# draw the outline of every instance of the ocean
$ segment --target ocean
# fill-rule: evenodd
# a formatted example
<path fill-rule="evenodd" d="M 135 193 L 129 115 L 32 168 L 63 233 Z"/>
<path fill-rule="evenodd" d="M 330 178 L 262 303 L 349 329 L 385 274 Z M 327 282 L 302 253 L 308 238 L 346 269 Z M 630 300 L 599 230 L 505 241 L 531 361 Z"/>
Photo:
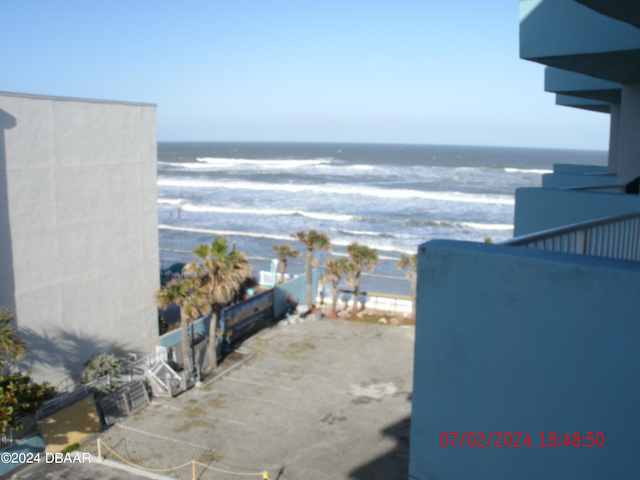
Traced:
<path fill-rule="evenodd" d="M 202 243 L 210 243 L 218 234 L 227 237 L 230 246 L 248 255 L 256 271 L 269 270 L 273 244 L 289 243 L 301 252 L 301 259 L 288 261 L 287 273 L 303 274 L 304 246 L 290 237 L 296 231 L 314 229 L 327 233 L 332 240 L 332 258 L 346 255 L 346 246 L 355 241 L 377 249 L 381 263 L 372 274 L 363 277 L 363 291 L 410 295 L 409 285 L 395 265 L 401 253 L 415 253 L 420 244 L 435 238 L 482 242 L 486 236 L 498 243 L 513 236 L 514 195 L 515 188 L 541 186 L 541 174 L 551 172 L 554 163 L 607 164 L 607 152 L 591 151 L 429 145 L 345 144 L 320 143 L 158 142 L 158 215 L 161 264 L 164 268 L 177 261 L 192 261 L 190 250 Z M 324 266 L 325 252 L 317 252 L 319 263 Z"/>

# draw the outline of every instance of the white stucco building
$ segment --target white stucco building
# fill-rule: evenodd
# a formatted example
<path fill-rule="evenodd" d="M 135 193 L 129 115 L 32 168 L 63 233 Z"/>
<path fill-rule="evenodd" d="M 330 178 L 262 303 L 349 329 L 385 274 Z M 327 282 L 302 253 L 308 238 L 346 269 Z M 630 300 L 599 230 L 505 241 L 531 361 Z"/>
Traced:
<path fill-rule="evenodd" d="M 82 371 L 83 364 L 90 356 L 104 352 L 149 354 L 158 342 L 157 312 L 152 295 L 159 286 L 158 264 L 156 154 L 156 105 L 56 97 L 0 92 L 0 272 L 0 305 L 14 310 L 19 336 L 27 342 L 29 353 L 22 367 L 33 369 L 36 381 L 48 380 L 56 385 L 64 379 Z"/>

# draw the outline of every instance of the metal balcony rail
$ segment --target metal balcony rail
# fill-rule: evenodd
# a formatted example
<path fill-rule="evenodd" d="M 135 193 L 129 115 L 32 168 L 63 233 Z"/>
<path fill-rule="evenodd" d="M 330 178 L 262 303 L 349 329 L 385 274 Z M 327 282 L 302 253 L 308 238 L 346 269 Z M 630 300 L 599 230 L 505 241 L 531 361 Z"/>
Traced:
<path fill-rule="evenodd" d="M 24 426 L 24 429 L 18 430 L 10 427 L 6 427 L 4 435 L 0 437 L 0 452 L 14 445 L 39 432 L 38 424 L 35 415 L 29 415 L 18 420 L 17 423 Z"/>
<path fill-rule="evenodd" d="M 516 246 L 543 250 L 596 256 L 619 259 L 640 261 L 640 212 L 639 212 L 574 224 L 519 237 L 500 243 L 504 245 Z"/>
<path fill-rule="evenodd" d="M 626 189 L 626 185 L 604 185 L 602 186 L 598 186 L 576 187 L 567 187 L 568 190 L 602 193 L 625 193 Z"/>

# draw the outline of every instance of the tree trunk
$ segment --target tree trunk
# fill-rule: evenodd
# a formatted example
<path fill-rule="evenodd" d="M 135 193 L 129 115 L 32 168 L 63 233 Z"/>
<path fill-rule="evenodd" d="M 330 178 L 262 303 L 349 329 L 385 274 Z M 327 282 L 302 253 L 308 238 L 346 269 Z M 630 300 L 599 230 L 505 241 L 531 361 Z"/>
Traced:
<path fill-rule="evenodd" d="M 306 259 L 305 263 L 306 297 L 306 304 L 310 307 L 312 304 L 312 249 L 307 248 Z"/>
<path fill-rule="evenodd" d="M 337 286 L 333 288 L 332 289 L 332 313 L 335 314 L 337 309 L 337 300 L 338 290 Z"/>
<path fill-rule="evenodd" d="M 281 278 L 280 283 L 284 283 L 285 281 L 286 262 L 286 261 L 281 260 L 280 263 L 280 268 Z M 277 282 L 274 282 L 274 284 L 277 284 Z"/>
<path fill-rule="evenodd" d="M 218 320 L 219 316 L 219 306 L 215 305 L 212 308 L 209 330 L 208 350 L 209 362 L 209 372 L 211 372 L 218 366 L 217 351 L 219 324 Z"/>
<path fill-rule="evenodd" d="M 357 315 L 358 304 L 360 292 L 360 286 L 361 270 L 358 270 L 355 275 L 354 278 L 354 288 L 353 295 L 354 293 L 353 303 L 353 307 L 352 311 L 353 315 Z"/>
<path fill-rule="evenodd" d="M 189 319 L 181 315 L 182 339 L 181 343 L 183 356 L 183 370 L 188 374 L 182 376 L 182 386 L 185 391 L 187 388 L 187 376 L 191 374 L 192 370 L 192 346 L 190 330 L 190 324 Z"/>

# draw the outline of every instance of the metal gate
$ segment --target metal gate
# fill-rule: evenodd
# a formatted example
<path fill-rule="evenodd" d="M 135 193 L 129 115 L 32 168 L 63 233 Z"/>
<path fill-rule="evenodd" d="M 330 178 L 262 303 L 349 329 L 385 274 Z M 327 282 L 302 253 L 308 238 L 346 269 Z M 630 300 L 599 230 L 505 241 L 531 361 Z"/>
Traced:
<path fill-rule="evenodd" d="M 112 394 L 101 397 L 96 402 L 104 424 L 109 425 L 113 424 L 118 419 L 135 412 L 147 406 L 150 402 L 149 395 L 143 381 L 138 381 L 121 388 Z"/>

